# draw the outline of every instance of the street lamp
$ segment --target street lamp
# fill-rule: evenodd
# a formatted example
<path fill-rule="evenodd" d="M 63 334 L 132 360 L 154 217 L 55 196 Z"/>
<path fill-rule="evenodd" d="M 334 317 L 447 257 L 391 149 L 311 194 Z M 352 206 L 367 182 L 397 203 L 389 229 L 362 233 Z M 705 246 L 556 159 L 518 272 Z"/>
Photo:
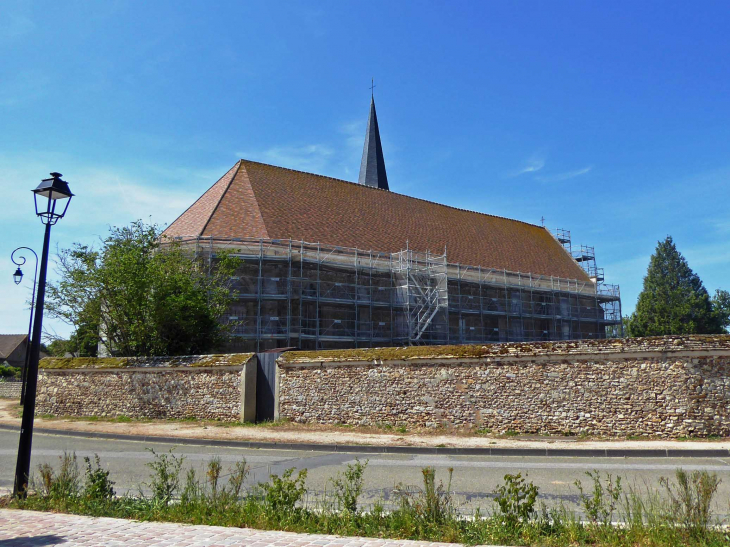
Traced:
<path fill-rule="evenodd" d="M 57 223 L 65 214 L 73 195 L 67 183 L 61 179 L 61 174 L 53 171 L 51 178 L 42 180 L 38 187 L 33 190 L 36 214 L 45 226 L 45 230 L 40 269 L 30 350 L 26 378 L 26 388 L 14 484 L 13 495 L 25 497 L 27 491 L 30 469 L 32 437 L 33 429 L 41 335 L 51 226 Z M 67 199 L 65 204 L 59 203 Z"/>
<path fill-rule="evenodd" d="M 30 315 L 24 363 L 22 371 L 20 405 L 24 404 L 26 388 L 27 373 L 28 369 L 31 343 L 31 332 L 33 321 L 38 269 L 38 256 L 30 247 L 19 247 L 11 253 L 11 261 L 18 266 L 13 276 L 16 285 L 22 281 L 23 273 L 20 267 L 26 263 L 26 257 L 20 254 L 16 260 L 15 255 L 18 251 L 25 250 L 30 251 L 35 256 L 35 271 L 32 294 L 32 300 L 30 310 Z"/>

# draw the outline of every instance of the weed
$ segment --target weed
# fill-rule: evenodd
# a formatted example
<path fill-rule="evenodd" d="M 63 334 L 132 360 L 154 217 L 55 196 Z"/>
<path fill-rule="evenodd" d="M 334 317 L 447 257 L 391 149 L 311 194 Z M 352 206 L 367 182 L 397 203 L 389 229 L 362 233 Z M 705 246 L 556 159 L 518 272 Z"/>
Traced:
<path fill-rule="evenodd" d="M 218 484 L 220 477 L 222 469 L 221 461 L 218 456 L 214 456 L 209 462 L 206 474 L 208 482 L 213 499 L 217 498 L 218 488 Z"/>
<path fill-rule="evenodd" d="M 672 520 L 679 523 L 688 531 L 702 533 L 708 529 L 712 519 L 711 503 L 721 481 L 716 474 L 705 471 L 695 471 L 690 474 L 681 469 L 677 469 L 675 473 L 676 483 L 672 483 L 667 478 L 661 477 L 660 482 L 665 489 L 669 498 L 670 516 Z"/>
<path fill-rule="evenodd" d="M 416 518 L 439 524 L 448 518 L 454 516 L 453 501 L 450 491 L 453 472 L 453 468 L 449 468 L 449 481 L 445 488 L 441 480 L 436 486 L 435 471 L 433 467 L 422 468 L 423 487 L 412 489 L 399 484 L 394 491 L 395 496 L 400 502 L 400 512 L 406 516 L 411 515 Z"/>
<path fill-rule="evenodd" d="M 184 456 L 176 457 L 173 453 L 174 448 L 171 448 L 168 453 L 156 453 L 152 448 L 148 448 L 154 457 L 153 461 L 146 464 L 152 471 L 151 483 L 145 484 L 152 490 L 153 496 L 153 500 L 157 503 L 167 506 L 172 499 L 174 494 L 179 487 L 180 477 L 180 473 L 184 460 Z"/>
<path fill-rule="evenodd" d="M 433 468 L 422 469 L 422 487 L 399 486 L 395 494 L 401 505 L 387 512 L 379 500 L 366 512 L 358 504 L 366 464 L 357 461 L 332 480 L 335 503 L 319 502 L 312 504 L 305 487 L 306 471 L 287 470 L 281 476 L 271 475 L 269 482 L 246 491 L 244 485 L 248 472 L 246 461 L 240 461 L 224 472 L 219 459 L 213 458 L 199 478 L 193 468 L 187 472 L 179 502 L 171 502 L 179 486 L 183 458 L 164 453 L 155 455 L 150 481 L 154 496 L 132 495 L 113 496 L 113 483 L 96 458 L 87 460 L 83 487 L 80 491 L 75 456 L 65 454 L 57 471 L 49 465 L 41 465 L 38 487 L 25 498 L 0 498 L 0 506 L 152 521 L 189 523 L 350 536 L 408 539 L 467 544 L 538 545 L 546 547 L 718 547 L 728 545 L 730 540 L 727 530 L 712 526 L 711 503 L 719 481 L 714 475 L 677 473 L 677 480 L 664 482 L 665 490 L 649 489 L 644 493 L 630 487 L 622 489 L 618 479 L 601 477 L 597 472 L 589 473 L 593 483 L 592 491 L 582 495 L 589 499 L 594 521 L 586 524 L 562 505 L 549 508 L 543 504 L 535 511 L 538 489 L 519 475 L 509 475 L 497 492 L 498 511 L 491 515 L 476 511 L 470 516 L 457 513 L 451 491 L 451 469 L 447 486 L 437 480 Z M 611 524 L 614 508 L 621 525 Z"/>
<path fill-rule="evenodd" d="M 232 495 L 237 499 L 240 498 L 244 482 L 250 471 L 245 459 L 235 463 L 234 469 L 231 472 L 229 482 Z"/>
<path fill-rule="evenodd" d="M 110 473 L 109 470 L 104 470 L 101 466 L 98 454 L 94 454 L 94 467 L 90 458 L 85 456 L 84 460 L 86 465 L 84 486 L 82 494 L 88 501 L 107 501 L 113 498 L 115 494 L 113 487 L 114 483 L 109 477 Z"/>
<path fill-rule="evenodd" d="M 284 471 L 281 477 L 274 474 L 270 475 L 270 482 L 263 485 L 265 503 L 275 512 L 281 511 L 290 512 L 294 510 L 297 503 L 304 497 L 306 490 L 304 486 L 307 474 L 307 469 L 300 470 L 296 478 L 291 478 L 296 468 L 291 468 Z"/>
<path fill-rule="evenodd" d="M 592 491 L 590 495 L 585 495 L 581 480 L 576 480 L 574 484 L 578 489 L 580 493 L 580 503 L 591 522 L 607 525 L 611 523 L 613 519 L 613 515 L 621 498 L 621 480 L 618 476 L 614 478 L 611 474 L 606 474 L 605 485 L 601 483 L 600 471 L 594 470 L 593 472 L 587 471 L 586 475 L 591 478 L 593 485 Z"/>
<path fill-rule="evenodd" d="M 354 514 L 358 512 L 357 501 L 363 490 L 364 482 L 364 473 L 368 463 L 367 459 L 363 464 L 357 458 L 354 464 L 347 464 L 346 470 L 342 474 L 338 473 L 336 477 L 330 480 L 334 489 L 334 495 L 337 503 L 340 510 L 348 511 Z"/>
<path fill-rule="evenodd" d="M 64 452 L 63 456 L 59 456 L 60 464 L 58 473 L 55 473 L 52 467 L 48 463 L 40 464 L 38 468 L 41 479 L 40 484 L 33 484 L 43 497 L 56 502 L 77 498 L 79 494 L 79 472 L 77 459 L 75 453 L 69 454 Z"/>
<path fill-rule="evenodd" d="M 517 475 L 507 474 L 504 477 L 505 484 L 497 486 L 495 500 L 499 509 L 501 516 L 506 524 L 512 527 L 516 527 L 526 522 L 535 515 L 535 511 L 534 507 L 538 494 L 538 488 L 531 482 L 527 483 L 520 473 L 515 474 Z"/>

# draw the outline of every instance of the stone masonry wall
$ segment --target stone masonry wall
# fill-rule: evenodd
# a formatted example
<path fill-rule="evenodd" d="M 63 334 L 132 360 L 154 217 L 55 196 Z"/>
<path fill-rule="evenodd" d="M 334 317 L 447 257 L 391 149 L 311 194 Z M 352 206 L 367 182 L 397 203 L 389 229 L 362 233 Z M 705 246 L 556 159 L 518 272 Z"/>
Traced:
<path fill-rule="evenodd" d="M 0 382 L 0 398 L 7 398 L 20 399 L 22 382 Z"/>
<path fill-rule="evenodd" d="M 514 431 L 523 433 L 576 434 L 584 433 L 611 436 L 645 435 L 668 437 L 730 435 L 730 336 L 691 336 L 634 339 L 464 346 L 373 349 L 286 353 L 279 361 L 279 416 L 299 422 L 360 425 L 379 424 L 436 427 L 480 427 L 497 432 Z"/>
<path fill-rule="evenodd" d="M 241 370 L 252 354 L 194 356 L 177 358 L 125 359 L 44 359 L 41 363 L 38 386 L 37 413 L 53 415 L 148 418 L 184 418 L 215 419 L 225 421 L 239 421 L 242 411 Z"/>

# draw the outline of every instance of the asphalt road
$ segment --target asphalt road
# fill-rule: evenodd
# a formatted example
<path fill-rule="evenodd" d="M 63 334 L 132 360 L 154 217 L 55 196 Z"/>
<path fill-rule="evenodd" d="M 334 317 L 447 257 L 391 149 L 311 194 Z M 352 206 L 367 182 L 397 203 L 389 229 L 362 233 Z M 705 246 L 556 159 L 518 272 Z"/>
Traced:
<path fill-rule="evenodd" d="M 64 452 L 75 452 L 82 468 L 83 457 L 98 454 L 104 467 L 110 470 L 117 492 L 138 492 L 150 478 L 148 464 L 154 458 L 148 448 L 160 453 L 174 448 L 174 454 L 185 456 L 184 468 L 194 467 L 202 473 L 211 457 L 218 456 L 226 469 L 243 458 L 252 467 L 247 483 L 251 485 L 266 480 L 271 473 L 281 474 L 286 468 L 307 469 L 308 502 L 313 503 L 329 488 L 329 480 L 357 458 L 368 463 L 365 475 L 365 492 L 361 500 L 364 505 L 380 500 L 387 506 L 394 502 L 393 489 L 398 484 L 416 486 L 422 483 L 421 469 L 429 465 L 436 469 L 437 480 L 448 481 L 448 469 L 453 468 L 452 492 L 461 511 L 470 512 L 477 507 L 491 509 L 494 488 L 502 482 L 504 474 L 521 472 L 539 487 L 541 500 L 548 505 L 562 501 L 570 508 L 577 509 L 578 492 L 573 483 L 579 478 L 586 486 L 590 480 L 585 475 L 585 471 L 596 470 L 621 476 L 624 483 L 643 490 L 660 488 L 659 477 L 673 477 L 675 470 L 680 467 L 688 471 L 703 470 L 716 473 L 722 479 L 715 509 L 718 514 L 727 515 L 730 508 L 730 458 L 591 458 L 377 455 L 281 450 L 244 449 L 107 440 L 37 434 L 34 438 L 32 468 L 35 473 L 39 464 L 46 462 L 56 466 Z M 17 432 L 0 431 L 0 491 L 8 491 L 12 486 L 17 450 Z"/>

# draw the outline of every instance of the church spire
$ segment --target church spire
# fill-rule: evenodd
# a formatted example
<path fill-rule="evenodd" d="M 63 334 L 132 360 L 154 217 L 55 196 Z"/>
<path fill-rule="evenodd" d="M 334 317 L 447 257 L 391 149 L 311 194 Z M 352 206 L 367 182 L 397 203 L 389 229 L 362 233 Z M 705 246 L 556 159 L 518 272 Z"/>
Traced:
<path fill-rule="evenodd" d="M 374 97 L 371 97 L 371 104 L 364 145 L 358 183 L 389 190 L 385 166 L 374 101 Z"/>

